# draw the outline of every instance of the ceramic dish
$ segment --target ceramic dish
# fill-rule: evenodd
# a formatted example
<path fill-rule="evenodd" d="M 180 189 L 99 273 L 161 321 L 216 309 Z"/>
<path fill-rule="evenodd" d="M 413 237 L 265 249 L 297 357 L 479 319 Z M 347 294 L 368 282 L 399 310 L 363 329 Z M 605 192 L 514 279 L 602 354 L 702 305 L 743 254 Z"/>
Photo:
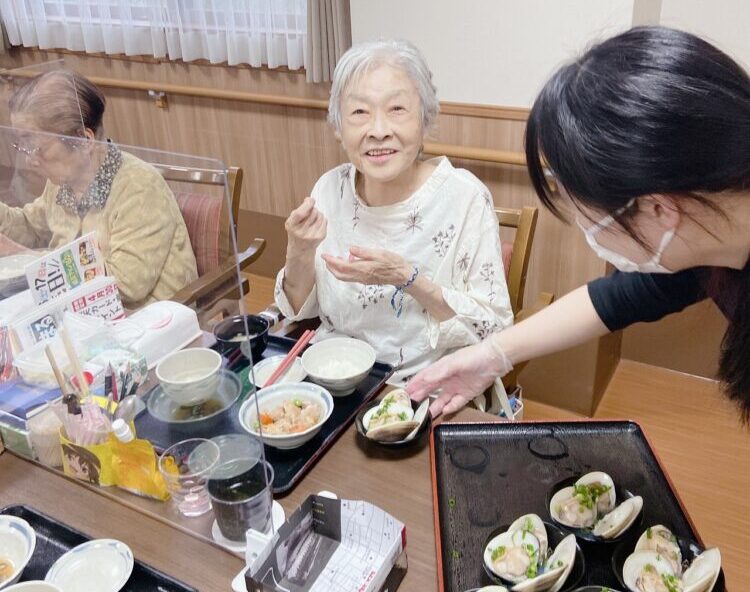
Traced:
<path fill-rule="evenodd" d="M 97 539 L 82 544 L 72 549 L 60 557 L 52 566 L 45 577 L 45 581 L 57 585 L 66 592 L 119 592 L 127 582 L 132 572 L 134 559 L 131 549 L 122 542 L 112 539 Z"/>
<path fill-rule="evenodd" d="M 253 366 L 253 372 L 250 376 L 251 382 L 254 376 L 254 382 L 258 388 L 262 388 L 265 383 L 285 358 L 286 356 L 282 355 L 278 355 L 264 359 Z M 282 374 L 276 382 L 278 384 L 298 382 L 302 382 L 307 376 L 302 365 L 301 360 L 298 356 L 288 369 Z"/>
<path fill-rule="evenodd" d="M 225 355 L 229 355 L 239 347 L 245 356 L 251 355 L 252 360 L 260 360 L 262 354 L 267 346 L 269 326 L 269 322 L 262 317 L 254 315 L 236 315 L 227 318 L 218 323 L 213 330 L 219 349 Z M 248 336 L 250 345 L 248 346 Z"/>
<path fill-rule="evenodd" d="M 411 439 L 388 442 L 375 441 L 367 436 L 367 431 L 365 427 L 369 415 L 375 412 L 379 405 L 379 400 L 366 406 L 359 411 L 355 419 L 355 424 L 358 434 L 362 438 L 364 443 L 382 447 L 395 449 L 404 448 L 420 445 L 424 443 L 431 430 L 432 420 L 431 413 L 427 412 L 426 419 L 419 427 L 418 431 Z M 411 406 L 415 413 L 420 404 L 411 400 Z"/>
<path fill-rule="evenodd" d="M 27 521 L 16 517 L 2 515 L 0 519 L 0 560 L 11 570 L 9 575 L 4 579 L 0 579 L 0 590 L 3 590 L 18 580 L 33 554 L 36 546 L 36 535 L 34 530 Z"/>
<path fill-rule="evenodd" d="M 66 592 L 59 587 L 51 583 L 36 580 L 34 581 L 28 581 L 13 585 L 8 588 L 4 589 L 4 592 Z"/>
<path fill-rule="evenodd" d="M 303 382 L 299 383 L 278 384 L 258 391 L 243 403 L 239 412 L 239 421 L 243 428 L 252 435 L 262 439 L 266 445 L 281 449 L 291 449 L 300 447 L 315 436 L 332 413 L 334 404 L 332 396 L 327 390 L 317 385 Z M 297 433 L 281 434 L 261 434 L 258 425 L 258 418 L 256 408 L 256 401 L 261 413 L 267 412 L 290 400 L 299 400 L 317 403 L 321 408 L 321 413 L 317 423 L 305 430 Z"/>
<path fill-rule="evenodd" d="M 360 382 L 368 375 L 376 360 L 375 350 L 366 342 L 351 338 L 332 338 L 324 340 L 309 347 L 303 354 L 301 359 L 304 370 L 311 380 L 330 390 L 333 396 L 344 396 L 352 393 Z"/>
<path fill-rule="evenodd" d="M 219 371 L 222 365 L 222 355 L 208 348 L 187 348 L 170 354 L 157 364 L 155 373 L 164 392 L 180 406 L 196 405 L 210 399 L 216 392 L 219 380 Z"/>
<path fill-rule="evenodd" d="M 178 404 L 166 394 L 161 386 L 156 386 L 148 396 L 147 405 L 148 412 L 156 419 L 169 424 L 171 428 L 186 430 L 209 427 L 220 419 L 221 415 L 233 406 L 242 393 L 242 386 L 240 380 L 235 373 L 225 369 L 221 369 L 218 374 L 218 383 L 214 396 L 203 402 L 196 405 L 182 406 Z"/>

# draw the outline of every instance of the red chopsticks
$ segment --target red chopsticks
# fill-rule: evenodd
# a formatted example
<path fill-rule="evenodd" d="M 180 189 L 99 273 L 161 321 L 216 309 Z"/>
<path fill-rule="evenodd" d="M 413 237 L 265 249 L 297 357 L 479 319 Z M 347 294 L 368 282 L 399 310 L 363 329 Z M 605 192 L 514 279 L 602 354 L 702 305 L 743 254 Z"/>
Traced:
<path fill-rule="evenodd" d="M 281 363 L 265 383 L 262 388 L 265 388 L 275 383 L 293 363 L 297 356 L 308 344 L 315 334 L 314 330 L 306 330 L 288 353 Z"/>

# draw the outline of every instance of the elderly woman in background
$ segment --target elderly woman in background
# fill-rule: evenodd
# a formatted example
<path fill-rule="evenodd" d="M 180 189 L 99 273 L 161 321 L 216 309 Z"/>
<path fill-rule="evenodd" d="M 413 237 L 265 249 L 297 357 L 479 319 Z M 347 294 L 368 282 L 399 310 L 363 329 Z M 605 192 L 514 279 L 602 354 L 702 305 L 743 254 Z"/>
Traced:
<path fill-rule="evenodd" d="M 57 248 L 91 231 L 96 231 L 107 273 L 116 278 L 123 303 L 131 309 L 152 301 L 167 299 L 180 289 L 197 278 L 197 267 L 185 224 L 175 198 L 163 178 L 153 167 L 134 156 L 122 151 L 115 144 L 94 141 L 103 138 L 102 120 L 105 108 L 105 98 L 99 89 L 84 77 L 72 71 L 59 70 L 39 76 L 16 91 L 9 101 L 12 126 L 18 129 L 13 146 L 48 179 L 41 196 L 23 207 L 12 207 L 0 202 L 0 232 L 10 239 L 29 247 Z"/>
<path fill-rule="evenodd" d="M 353 46 L 340 60 L 335 70 L 328 117 L 350 161 L 322 175 L 311 194 L 287 219 L 288 246 L 285 266 L 278 274 L 275 294 L 278 307 L 291 321 L 319 316 L 323 324 L 315 339 L 345 334 L 368 342 L 375 348 L 379 360 L 396 366 L 393 382 L 400 382 L 455 348 L 474 343 L 512 324 L 513 317 L 502 264 L 498 224 L 489 190 L 469 171 L 454 168 L 446 157 L 420 160 L 424 138 L 437 118 L 439 105 L 429 69 L 419 51 L 406 41 L 380 41 Z"/>

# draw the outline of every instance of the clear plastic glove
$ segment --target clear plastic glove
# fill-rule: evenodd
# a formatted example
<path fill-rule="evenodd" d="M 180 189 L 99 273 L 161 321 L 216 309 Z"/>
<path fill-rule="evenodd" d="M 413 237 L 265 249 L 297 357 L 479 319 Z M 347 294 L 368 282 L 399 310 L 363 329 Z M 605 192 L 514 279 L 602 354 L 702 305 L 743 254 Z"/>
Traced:
<path fill-rule="evenodd" d="M 430 410 L 434 417 L 444 413 L 454 413 L 463 407 L 493 383 L 495 379 L 509 373 L 513 368 L 511 362 L 492 336 L 480 343 L 460 350 L 441 359 L 431 366 L 420 372 L 407 384 L 406 390 L 412 399 L 419 402 L 433 393 L 440 393 L 431 405 Z"/>

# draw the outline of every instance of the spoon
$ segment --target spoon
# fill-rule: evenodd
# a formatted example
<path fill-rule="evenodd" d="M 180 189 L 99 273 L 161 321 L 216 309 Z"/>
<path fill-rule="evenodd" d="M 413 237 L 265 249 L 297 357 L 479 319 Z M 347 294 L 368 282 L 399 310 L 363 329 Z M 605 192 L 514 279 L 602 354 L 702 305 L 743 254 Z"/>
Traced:
<path fill-rule="evenodd" d="M 133 422 L 138 412 L 138 397 L 134 396 L 129 396 L 120 402 L 117 407 L 114 415 L 115 419 L 122 419 L 127 423 Z"/>

